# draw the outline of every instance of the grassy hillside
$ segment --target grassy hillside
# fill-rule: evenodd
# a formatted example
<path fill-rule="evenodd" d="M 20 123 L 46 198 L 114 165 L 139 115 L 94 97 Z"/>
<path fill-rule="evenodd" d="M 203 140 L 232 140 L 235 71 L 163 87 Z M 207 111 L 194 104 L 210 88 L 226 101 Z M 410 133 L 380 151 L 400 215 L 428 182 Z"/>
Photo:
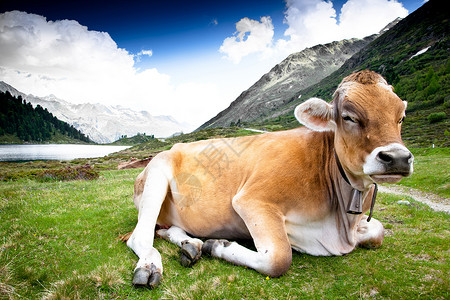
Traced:
<path fill-rule="evenodd" d="M 110 157 L 120 158 L 124 159 L 131 156 L 142 159 L 150 156 L 148 155 L 153 155 L 161 151 L 170 149 L 175 143 L 185 143 L 215 138 L 231 137 L 255 134 L 254 132 L 237 127 L 230 127 L 228 128 L 216 128 L 206 129 L 165 139 L 152 139 L 146 142 L 136 145 L 135 146 L 120 152 L 111 154 Z"/>
<path fill-rule="evenodd" d="M 129 146 L 136 145 L 150 141 L 154 140 L 155 139 L 154 135 L 150 135 L 142 134 L 138 133 L 138 134 L 132 137 L 123 136 L 118 140 L 112 143 L 109 144 L 111 145 L 115 145 L 119 146 L 120 145 Z"/>

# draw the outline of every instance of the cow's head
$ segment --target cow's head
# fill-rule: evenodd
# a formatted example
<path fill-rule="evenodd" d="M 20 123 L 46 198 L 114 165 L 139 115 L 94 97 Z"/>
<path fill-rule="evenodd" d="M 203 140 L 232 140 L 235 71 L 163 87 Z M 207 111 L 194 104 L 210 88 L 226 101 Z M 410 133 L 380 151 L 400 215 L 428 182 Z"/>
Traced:
<path fill-rule="evenodd" d="M 316 131 L 333 131 L 335 136 L 334 143 L 335 150 L 353 186 L 359 189 L 367 188 L 373 182 L 381 183 L 386 182 L 398 182 L 405 176 L 409 176 L 413 170 L 413 156 L 403 143 L 401 137 L 401 125 L 405 116 L 406 102 L 401 100 L 393 91 L 392 87 L 377 73 L 369 71 L 363 71 L 349 75 L 343 80 L 335 92 L 333 101 L 329 104 L 321 99 L 315 98 L 309 100 L 298 106 L 295 110 L 295 115 L 299 122 Z"/>

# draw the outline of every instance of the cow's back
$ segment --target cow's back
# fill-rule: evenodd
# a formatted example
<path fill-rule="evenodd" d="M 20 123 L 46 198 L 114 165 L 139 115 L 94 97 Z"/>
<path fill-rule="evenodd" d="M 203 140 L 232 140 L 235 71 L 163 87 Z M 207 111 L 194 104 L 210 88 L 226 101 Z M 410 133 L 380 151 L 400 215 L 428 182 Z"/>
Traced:
<path fill-rule="evenodd" d="M 160 225 L 177 225 L 195 236 L 230 238 L 250 238 L 246 225 L 232 208 L 232 200 L 239 193 L 248 193 L 265 201 L 275 203 L 287 214 L 289 210 L 298 210 L 305 215 L 321 217 L 325 210 L 322 201 L 328 196 L 327 184 L 322 178 L 326 177 L 323 173 L 328 155 L 329 149 L 324 148 L 324 134 L 312 132 L 304 127 L 294 130 L 228 139 L 216 139 L 176 145 L 166 153 L 166 159 L 172 170 L 173 177 L 170 184 L 170 191 L 163 205 L 158 221 Z"/>

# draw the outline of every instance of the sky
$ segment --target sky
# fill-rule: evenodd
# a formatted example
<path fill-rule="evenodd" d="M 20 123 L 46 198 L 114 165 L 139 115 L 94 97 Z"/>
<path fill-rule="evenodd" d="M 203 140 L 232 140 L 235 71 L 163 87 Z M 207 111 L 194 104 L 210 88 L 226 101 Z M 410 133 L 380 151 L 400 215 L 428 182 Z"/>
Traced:
<path fill-rule="evenodd" d="M 99 103 L 149 111 L 153 115 L 170 115 L 180 122 L 187 122 L 195 129 L 224 109 L 263 75 L 290 54 L 315 45 L 350 38 L 361 38 L 377 32 L 397 17 L 403 18 L 424 4 L 425 0 L 294 0 L 160 1 L 129 0 L 89 1 L 31 1 L 13 0 L 0 3 L 0 79 L 24 93 L 42 97 L 52 94 L 59 98 L 75 103 Z"/>

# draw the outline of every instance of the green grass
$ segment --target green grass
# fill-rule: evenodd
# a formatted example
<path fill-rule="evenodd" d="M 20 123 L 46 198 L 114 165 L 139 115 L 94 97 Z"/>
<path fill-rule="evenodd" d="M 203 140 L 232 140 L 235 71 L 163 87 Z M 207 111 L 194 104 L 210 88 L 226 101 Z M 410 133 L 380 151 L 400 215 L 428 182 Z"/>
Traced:
<path fill-rule="evenodd" d="M 119 235 L 132 231 L 137 221 L 137 213 L 132 200 L 133 183 L 141 169 L 116 171 L 118 162 L 134 157 L 144 157 L 169 148 L 175 143 L 216 137 L 255 134 L 238 128 L 208 130 L 161 141 L 154 140 L 106 157 L 68 162 L 0 163 L 0 227 L 0 299 L 150 299 L 164 298 L 169 299 L 296 299 L 300 298 L 323 299 L 357 299 L 364 298 L 397 299 L 421 298 L 428 299 L 448 299 L 450 287 L 448 276 L 450 270 L 449 253 L 449 214 L 434 211 L 413 199 L 379 193 L 373 216 L 384 224 L 386 236 L 382 247 L 376 250 L 358 249 L 343 257 L 315 257 L 294 252 L 292 265 L 287 274 L 279 278 L 269 278 L 250 269 L 233 265 L 218 259 L 204 256 L 193 268 L 185 268 L 180 265 L 178 247 L 160 239 L 155 239 L 155 247 L 161 252 L 164 268 L 164 277 L 161 284 L 156 290 L 136 289 L 131 284 L 133 270 L 137 261 L 135 254 L 117 239 Z M 400 184 L 449 198 L 449 148 L 412 148 L 415 159 L 415 173 Z M 69 166 L 81 166 L 88 163 L 101 174 L 99 179 L 89 181 L 79 180 L 62 182 L 54 180 L 42 182 L 34 175 L 45 170 L 65 169 Z M 409 206 L 396 203 L 403 198 L 411 202 Z"/>
<path fill-rule="evenodd" d="M 401 185 L 421 190 L 426 192 L 433 193 L 445 198 L 450 198 L 450 150 L 449 146 L 444 148 L 409 148 L 413 153 L 415 158 L 414 163 L 414 172 L 410 177 L 403 179 L 400 183 Z"/>
<path fill-rule="evenodd" d="M 24 179 L 0 184 L 1 203 L 0 207 L 2 223 L 0 227 L 1 244 L 0 259 L 0 266 L 6 266 L 0 282 L 14 288 L 14 293 L 31 299 L 43 293 L 48 294 L 66 289 L 67 296 L 76 298 L 79 289 L 91 289 L 89 297 L 99 296 L 113 284 L 103 282 L 109 280 L 116 283 L 122 283 L 122 274 L 117 271 L 129 272 L 127 260 L 128 249 L 116 239 L 125 228 L 131 228 L 135 222 L 136 214 L 131 204 L 133 183 L 138 171 L 134 170 L 126 172 L 104 172 L 99 180 L 90 181 L 52 182 L 41 183 L 34 180 Z M 77 285 L 76 281 L 85 282 Z M 108 276 L 114 276 L 108 280 Z"/>
<path fill-rule="evenodd" d="M 17 136 L 9 134 L 3 134 L 5 135 L 0 135 L 0 144 L 21 144 L 24 142 L 17 137 Z"/>
<path fill-rule="evenodd" d="M 15 135 L 8 134 L 0 135 L 0 144 L 24 144 L 28 143 L 37 144 L 87 144 L 87 143 L 77 139 L 72 138 L 59 132 L 55 132 L 55 134 L 51 136 L 51 139 L 46 141 L 42 142 L 37 141 L 25 142 L 19 138 Z"/>
<path fill-rule="evenodd" d="M 138 133 L 138 134 L 132 137 L 129 137 L 125 136 L 109 144 L 112 145 L 119 145 L 132 146 L 140 144 L 146 142 L 150 141 L 155 140 L 154 136 L 153 135 L 149 136 L 142 134 Z"/>
<path fill-rule="evenodd" d="M 150 299 L 162 298 L 189 299 L 241 299 L 277 299 L 300 298 L 357 299 L 361 298 L 402 299 L 412 298 L 449 299 L 449 214 L 434 212 L 429 208 L 408 198 L 412 205 L 407 206 L 396 204 L 402 197 L 380 194 L 375 208 L 374 217 L 380 220 L 386 228 L 386 236 L 383 246 L 378 250 L 357 249 L 350 254 L 340 257 L 315 257 L 294 252 L 292 265 L 287 274 L 279 278 L 268 278 L 250 269 L 232 265 L 222 260 L 204 256 L 193 268 L 183 268 L 178 261 L 179 248 L 161 239 L 155 239 L 155 247 L 161 252 L 164 266 L 164 278 L 157 290 L 137 289 L 130 284 L 137 257 L 117 237 L 134 229 L 137 219 L 137 213 L 132 202 L 133 183 L 141 169 L 129 170 L 103 170 L 99 179 L 91 181 L 42 182 L 26 177 L 0 183 L 0 298 L 24 299 Z M 445 157 L 437 150 L 424 150 L 424 158 Z M 417 169 L 430 165 L 432 171 L 441 166 L 419 161 Z M 441 177 L 440 173 L 432 172 L 433 178 Z"/>

